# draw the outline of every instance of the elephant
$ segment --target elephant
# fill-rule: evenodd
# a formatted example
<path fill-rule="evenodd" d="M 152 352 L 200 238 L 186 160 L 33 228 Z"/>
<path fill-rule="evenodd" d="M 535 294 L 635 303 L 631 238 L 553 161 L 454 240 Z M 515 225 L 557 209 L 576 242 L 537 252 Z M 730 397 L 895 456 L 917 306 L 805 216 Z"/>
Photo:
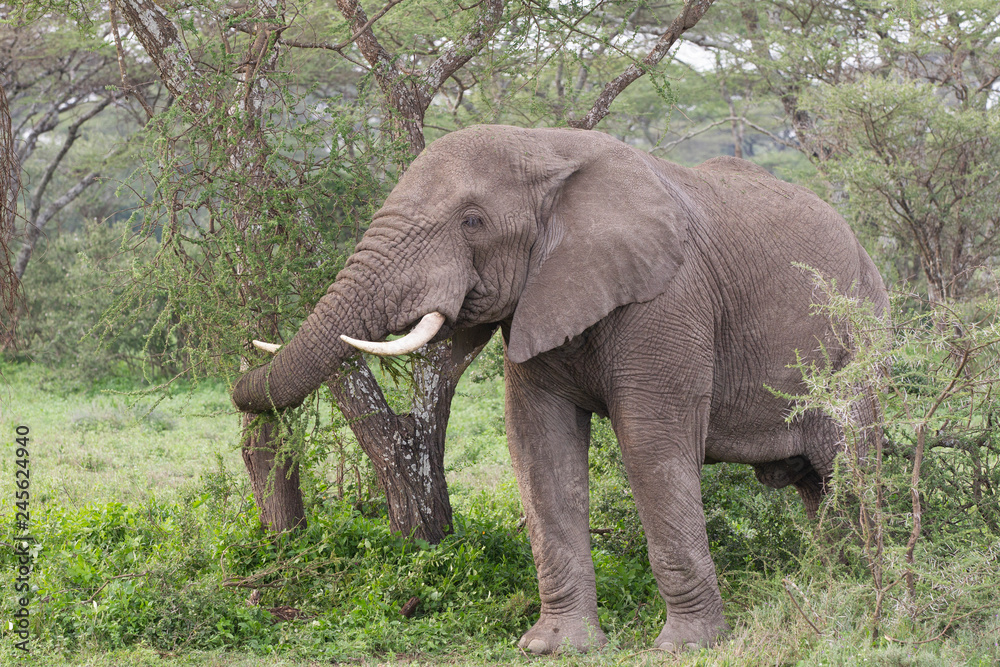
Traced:
<path fill-rule="evenodd" d="M 782 181 L 750 162 L 721 156 L 689 169 L 660 159 L 605 134 L 590 130 L 480 125 L 449 133 L 429 144 L 402 175 L 336 279 L 289 343 L 267 364 L 245 373 L 233 387 L 232 400 L 241 411 L 264 412 L 297 406 L 361 346 L 375 353 L 401 353 L 479 326 L 500 324 L 505 348 L 505 412 L 508 443 L 537 571 L 541 606 L 539 620 L 520 638 L 520 647 L 534 653 L 596 648 L 607 642 L 599 624 L 588 516 L 588 451 L 592 413 L 611 419 L 647 542 L 650 565 L 669 616 L 654 646 L 672 650 L 714 644 L 728 629 L 706 532 L 700 485 L 702 465 L 724 461 L 753 465 L 761 481 L 776 487 L 796 485 L 810 513 L 815 511 L 842 445 L 841 431 L 831 419 L 812 411 L 789 423 L 789 395 L 804 393 L 801 371 L 789 367 L 797 355 L 842 366 L 849 358 L 828 318 L 810 314 L 816 297 L 813 280 L 801 265 L 812 267 L 884 314 L 889 300 L 876 267 L 841 216 L 811 191 Z M 419 323 L 405 338 L 381 344 L 389 334 L 404 332 Z"/>

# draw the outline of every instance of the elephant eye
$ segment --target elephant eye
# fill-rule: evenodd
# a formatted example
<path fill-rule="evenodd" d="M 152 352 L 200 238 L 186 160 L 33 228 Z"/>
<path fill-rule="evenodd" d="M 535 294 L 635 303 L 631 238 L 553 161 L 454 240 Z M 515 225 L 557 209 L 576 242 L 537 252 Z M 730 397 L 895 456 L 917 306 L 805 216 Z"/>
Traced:
<path fill-rule="evenodd" d="M 463 219 L 462 223 L 463 227 L 474 229 L 483 226 L 483 220 L 480 216 L 476 215 L 468 215 Z"/>

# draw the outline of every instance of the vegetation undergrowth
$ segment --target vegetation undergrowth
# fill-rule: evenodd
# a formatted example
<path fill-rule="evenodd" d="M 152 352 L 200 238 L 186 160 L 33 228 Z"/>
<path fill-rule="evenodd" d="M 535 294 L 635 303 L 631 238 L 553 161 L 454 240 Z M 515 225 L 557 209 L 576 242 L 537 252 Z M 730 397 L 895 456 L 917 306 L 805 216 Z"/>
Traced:
<path fill-rule="evenodd" d="M 142 664 L 166 658 L 185 664 L 298 664 L 302 661 L 507 663 L 533 660 L 516 649 L 516 640 L 537 617 L 539 606 L 534 570 L 498 412 L 501 382 L 483 371 L 460 389 L 448 460 L 455 510 L 454 533 L 439 545 L 412 544 L 388 532 L 383 507 L 366 476 L 342 469 L 337 460 L 361 461 L 344 448 L 306 456 L 307 530 L 275 537 L 263 534 L 235 448 L 236 434 L 224 432 L 204 443 L 193 458 L 180 455 L 225 405 L 225 388 L 205 383 L 179 404 L 167 399 L 150 412 L 128 408 L 125 402 L 101 404 L 102 392 L 68 394 L 47 412 L 34 408 L 44 374 L 32 365 L 5 365 L 11 400 L 4 412 L 4 438 L 12 437 L 15 425 L 28 420 L 36 438 L 33 505 L 32 646 L 38 664 Z M 708 531 L 733 632 L 719 647 L 674 658 L 680 664 L 994 664 L 1000 620 L 994 606 L 893 625 L 891 637 L 872 637 L 870 588 L 865 569 L 831 559 L 794 493 L 762 487 L 746 466 L 706 466 L 703 483 Z M 612 431 L 608 422 L 595 419 L 591 459 L 593 549 L 602 624 L 612 642 L 605 652 L 549 659 L 568 664 L 658 664 L 665 657 L 647 650 L 665 620 Z M 113 494 L 130 462 L 147 456 L 152 446 L 176 469 L 180 482 L 158 479 L 142 493 Z M 113 439 L 117 448 L 106 466 L 60 463 L 49 443 L 79 444 Z M 995 573 L 996 554 L 973 549 L 957 557 L 943 565 L 953 583 Z M 7 614 L 13 609 L 14 559 L 6 548 L 0 555 Z M 0 658 L 15 659 L 9 628 L 4 627 Z M 3 521 L 0 543 L 13 543 L 13 521 Z M 400 613 L 412 597 L 419 600 L 411 617 Z M 13 516 L 11 499 L 1 499 L 3 516 Z M 117 477 L 87 485 L 117 466 Z M 940 544 L 935 558 L 948 558 L 948 548 Z M 980 588 L 968 585 L 964 591 L 982 597 Z M 941 605 L 955 598 L 941 591 Z"/>

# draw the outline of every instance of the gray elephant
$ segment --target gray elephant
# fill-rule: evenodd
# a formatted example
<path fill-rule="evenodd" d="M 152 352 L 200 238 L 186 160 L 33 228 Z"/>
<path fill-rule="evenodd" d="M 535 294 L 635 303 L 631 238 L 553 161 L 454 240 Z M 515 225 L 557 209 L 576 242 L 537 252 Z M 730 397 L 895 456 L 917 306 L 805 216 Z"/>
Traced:
<path fill-rule="evenodd" d="M 258 412 L 297 406 L 355 352 L 352 342 L 378 353 L 397 353 L 475 326 L 500 323 L 506 347 L 506 420 L 510 453 L 520 489 L 539 581 L 542 613 L 519 644 L 535 654 L 555 651 L 567 643 L 583 651 L 607 641 L 599 626 L 588 519 L 588 448 L 591 413 L 611 417 L 646 537 L 651 565 L 669 616 L 654 645 L 670 649 L 712 643 L 727 628 L 706 533 L 700 486 L 701 465 L 721 461 L 754 464 L 762 481 L 773 486 L 796 484 L 809 510 L 814 512 L 838 451 L 839 429 L 818 413 L 786 424 L 789 405 L 767 388 L 802 393 L 801 375 L 789 367 L 797 351 L 815 357 L 824 343 L 836 364 L 846 360 L 827 319 L 809 314 L 814 295 L 810 277 L 793 263 L 810 265 L 884 310 L 888 299 L 879 273 L 842 218 L 809 190 L 782 182 L 754 164 L 733 158 L 715 158 L 691 170 L 653 157 L 601 133 L 579 130 L 477 126 L 449 134 L 428 146 L 400 179 L 334 283 L 290 343 L 268 364 L 241 377 L 232 396 L 240 410 Z M 407 329 L 420 321 L 411 336 L 386 344 L 364 344 Z"/>

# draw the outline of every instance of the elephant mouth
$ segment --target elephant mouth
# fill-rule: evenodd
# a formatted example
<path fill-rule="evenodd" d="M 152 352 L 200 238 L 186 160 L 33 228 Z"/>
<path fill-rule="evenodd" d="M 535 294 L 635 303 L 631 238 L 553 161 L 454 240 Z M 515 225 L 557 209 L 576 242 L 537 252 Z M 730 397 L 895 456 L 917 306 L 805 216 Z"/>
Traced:
<path fill-rule="evenodd" d="M 397 340 L 380 342 L 368 341 L 353 338 L 341 334 L 340 339 L 351 346 L 374 355 L 383 356 L 396 356 L 413 352 L 432 340 L 438 334 L 445 322 L 445 316 L 436 311 L 434 311 L 423 316 L 413 329 L 403 337 Z"/>

